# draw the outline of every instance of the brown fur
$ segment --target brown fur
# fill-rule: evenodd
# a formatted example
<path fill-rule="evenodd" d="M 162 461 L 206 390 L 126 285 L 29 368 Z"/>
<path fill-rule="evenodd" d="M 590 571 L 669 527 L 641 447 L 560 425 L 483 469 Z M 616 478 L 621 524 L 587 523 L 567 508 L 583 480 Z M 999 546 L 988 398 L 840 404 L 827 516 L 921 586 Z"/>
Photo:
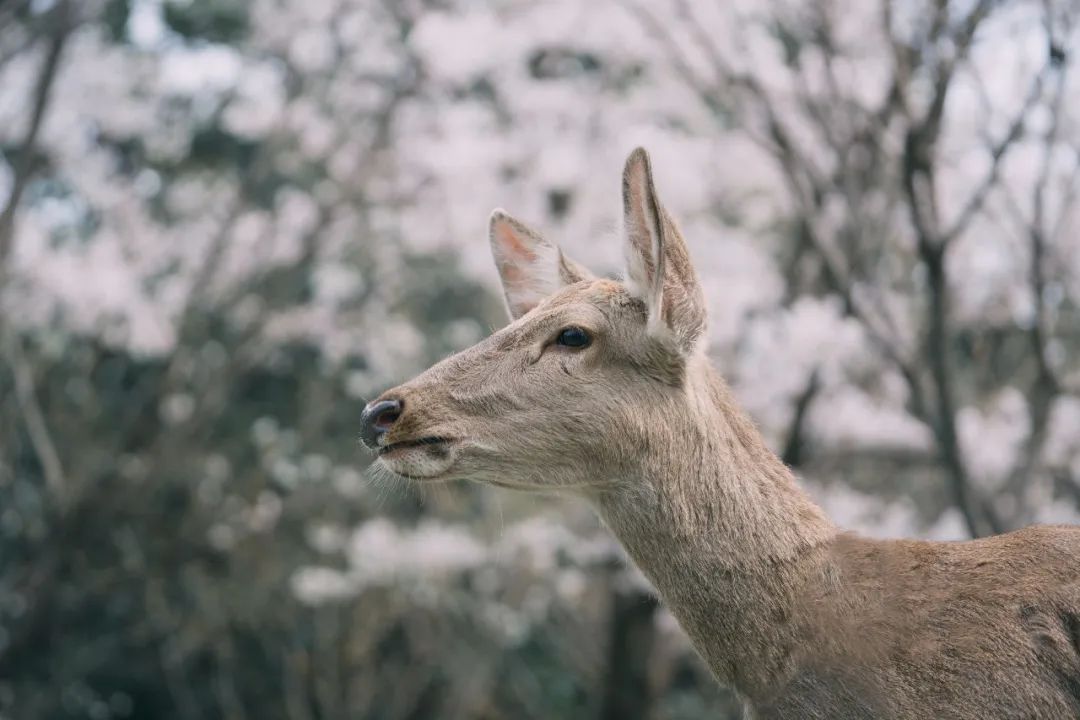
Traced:
<path fill-rule="evenodd" d="M 647 157 L 640 149 L 630 156 L 624 176 L 627 283 L 595 279 L 534 232 L 500 212 L 493 214 L 491 239 L 514 322 L 477 345 L 437 365 L 416 379 L 383 395 L 404 402 L 401 416 L 385 436 L 382 463 L 399 474 L 423 480 L 469 479 L 505 487 L 572 490 L 590 503 L 656 587 L 718 679 L 740 693 L 752 718 L 1080 718 L 1080 528 L 1040 527 L 972 542 L 877 541 L 839 531 L 798 487 L 788 468 L 770 451 L 703 354 L 704 305 L 686 246 L 655 194 Z M 586 348 L 561 347 L 555 340 L 568 325 L 587 329 L 593 340 Z M 446 442 L 386 449 L 392 443 L 434 437 Z"/>

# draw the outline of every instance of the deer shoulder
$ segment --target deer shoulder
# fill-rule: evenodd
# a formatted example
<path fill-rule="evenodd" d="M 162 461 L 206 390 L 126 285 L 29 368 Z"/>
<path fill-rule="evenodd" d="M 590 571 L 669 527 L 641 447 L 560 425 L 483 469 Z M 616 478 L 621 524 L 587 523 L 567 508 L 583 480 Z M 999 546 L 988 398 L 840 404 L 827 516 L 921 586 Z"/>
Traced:
<path fill-rule="evenodd" d="M 1034 527 L 991 538 L 953 543 L 872 540 L 842 533 L 830 549 L 829 577 L 820 596 L 809 599 L 803 615 L 805 647 L 795 651 L 795 671 L 783 690 L 755 705 L 752 718 L 1011 717 L 1080 718 L 1080 527 Z"/>

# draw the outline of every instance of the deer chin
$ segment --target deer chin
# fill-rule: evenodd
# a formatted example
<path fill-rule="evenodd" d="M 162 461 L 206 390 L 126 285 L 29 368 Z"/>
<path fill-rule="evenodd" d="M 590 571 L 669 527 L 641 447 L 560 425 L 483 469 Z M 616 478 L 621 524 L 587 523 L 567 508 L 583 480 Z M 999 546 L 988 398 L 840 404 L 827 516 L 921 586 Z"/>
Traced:
<path fill-rule="evenodd" d="M 441 479 L 449 472 L 456 460 L 456 441 L 447 438 L 437 437 L 427 437 L 414 440 L 389 443 L 378 450 L 378 460 L 385 468 L 398 475 L 413 480 L 432 480 Z"/>

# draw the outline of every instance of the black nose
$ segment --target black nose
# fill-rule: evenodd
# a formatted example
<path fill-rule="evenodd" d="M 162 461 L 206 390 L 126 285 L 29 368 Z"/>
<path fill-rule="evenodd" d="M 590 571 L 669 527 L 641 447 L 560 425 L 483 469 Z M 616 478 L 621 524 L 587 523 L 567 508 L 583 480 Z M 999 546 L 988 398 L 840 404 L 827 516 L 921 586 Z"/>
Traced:
<path fill-rule="evenodd" d="M 378 445 L 378 438 L 389 430 L 399 417 L 404 403 L 395 399 L 389 399 L 369 403 L 362 412 L 360 433 L 362 441 L 370 448 L 375 449 Z"/>

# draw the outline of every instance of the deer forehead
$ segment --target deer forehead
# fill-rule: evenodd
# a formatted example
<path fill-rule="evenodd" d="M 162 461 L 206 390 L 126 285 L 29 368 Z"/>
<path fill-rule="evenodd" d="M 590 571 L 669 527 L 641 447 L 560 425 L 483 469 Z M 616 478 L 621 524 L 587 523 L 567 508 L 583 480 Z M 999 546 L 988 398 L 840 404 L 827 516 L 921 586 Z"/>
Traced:
<path fill-rule="evenodd" d="M 644 317 L 645 307 L 643 302 L 634 297 L 623 283 L 608 279 L 596 279 L 576 283 L 566 287 L 545 299 L 537 308 L 537 316 L 548 317 L 561 310 L 578 306 L 592 306 L 610 317 L 611 311 L 635 307 L 639 308 Z"/>
<path fill-rule="evenodd" d="M 583 325 L 594 331 L 601 330 L 604 323 L 614 325 L 637 319 L 644 323 L 647 313 L 645 304 L 633 296 L 623 284 L 613 280 L 601 279 L 580 282 L 566 287 L 541 301 L 534 309 L 501 331 L 499 346 L 505 349 L 518 345 L 532 344 L 539 336 L 574 324 Z"/>

